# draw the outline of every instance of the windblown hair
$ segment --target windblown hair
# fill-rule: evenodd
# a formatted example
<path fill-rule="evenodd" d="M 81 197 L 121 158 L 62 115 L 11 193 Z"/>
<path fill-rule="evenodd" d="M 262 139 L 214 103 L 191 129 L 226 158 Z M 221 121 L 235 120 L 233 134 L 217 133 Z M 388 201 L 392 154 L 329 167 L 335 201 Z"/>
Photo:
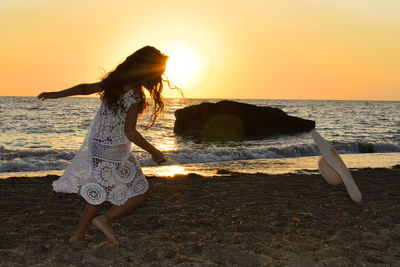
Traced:
<path fill-rule="evenodd" d="M 150 46 L 146 46 L 138 50 L 128 57 L 127 57 L 125 61 L 117 66 L 115 70 L 105 75 L 100 84 L 102 90 L 100 93 L 101 98 L 107 107 L 108 107 L 116 114 L 122 107 L 120 100 L 126 86 L 129 86 L 134 89 L 138 99 L 139 109 L 139 115 L 143 112 L 148 105 L 146 97 L 143 90 L 144 87 L 149 93 L 154 102 L 152 113 L 146 129 L 152 126 L 155 122 L 158 116 L 164 110 L 164 105 L 161 94 L 163 90 L 163 81 L 162 76 L 165 70 L 166 64 L 168 57 L 155 48 Z"/>

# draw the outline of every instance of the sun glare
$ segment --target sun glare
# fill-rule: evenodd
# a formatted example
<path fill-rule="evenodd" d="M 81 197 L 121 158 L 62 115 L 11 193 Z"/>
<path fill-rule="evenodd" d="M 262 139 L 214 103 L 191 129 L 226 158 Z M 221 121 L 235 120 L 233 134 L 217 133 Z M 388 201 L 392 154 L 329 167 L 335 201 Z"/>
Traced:
<path fill-rule="evenodd" d="M 172 42 L 166 44 L 162 49 L 163 52 L 169 56 L 165 73 L 171 82 L 177 86 L 185 90 L 199 84 L 204 75 L 206 62 L 205 54 L 199 49 L 193 45 L 186 42 Z"/>
<path fill-rule="evenodd" d="M 188 174 L 184 167 L 177 165 L 173 165 L 169 166 L 157 167 L 159 168 L 157 174 L 160 176 L 172 177 L 179 174 L 184 175 Z"/>

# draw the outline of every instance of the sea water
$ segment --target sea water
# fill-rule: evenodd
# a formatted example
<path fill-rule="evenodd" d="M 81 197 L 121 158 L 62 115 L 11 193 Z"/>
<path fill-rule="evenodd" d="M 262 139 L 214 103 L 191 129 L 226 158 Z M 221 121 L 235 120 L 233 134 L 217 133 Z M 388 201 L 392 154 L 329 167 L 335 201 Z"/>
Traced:
<path fill-rule="evenodd" d="M 227 169 L 231 171 L 254 173 L 260 172 L 273 174 L 316 170 L 319 152 L 309 133 L 290 135 L 278 135 L 258 140 L 246 140 L 239 142 L 205 142 L 175 135 L 173 131 L 175 110 L 204 102 L 216 102 L 220 99 L 165 99 L 165 112 L 152 128 L 144 130 L 150 114 L 144 114 L 138 123 L 138 129 L 146 139 L 165 153 L 167 162 L 158 167 L 152 160 L 149 154 L 133 144 L 131 149 L 143 167 L 145 174 L 169 176 L 179 173 L 196 173 L 204 175 L 214 175 L 218 169 Z M 98 97 L 78 97 L 41 101 L 33 97 L 0 97 L 0 178 L 15 176 L 36 176 L 54 173 L 60 175 L 81 145 L 100 103 Z M 400 101 L 337 101 L 307 100 L 261 100 L 241 99 L 236 101 L 257 105 L 280 108 L 289 115 L 316 121 L 316 130 L 331 143 L 342 156 L 347 165 L 351 168 L 380 167 L 390 167 L 400 163 Z"/>

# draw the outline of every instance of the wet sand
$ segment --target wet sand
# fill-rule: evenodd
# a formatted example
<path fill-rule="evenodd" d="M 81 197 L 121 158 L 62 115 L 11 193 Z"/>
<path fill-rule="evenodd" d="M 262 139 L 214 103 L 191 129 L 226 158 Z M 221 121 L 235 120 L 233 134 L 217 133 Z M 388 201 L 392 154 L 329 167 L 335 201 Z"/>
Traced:
<path fill-rule="evenodd" d="M 328 184 L 318 175 L 289 174 L 285 175 L 245 174 L 234 174 L 224 177 L 202 177 L 191 175 L 172 178 L 149 177 L 151 196 L 144 205 L 112 225 L 119 243 L 117 248 L 110 249 L 104 236 L 92 226 L 88 231 L 95 239 L 91 242 L 80 242 L 71 244 L 67 241 L 77 226 L 84 204 L 83 199 L 74 194 L 54 193 L 50 184 L 58 176 L 50 176 L 38 178 L 13 178 L 0 180 L 0 266 L 211 266 L 393 266 L 400 264 L 400 169 L 365 169 L 351 172 L 364 198 L 361 204 L 353 203 L 342 186 L 335 187 Z M 105 203 L 103 210 L 111 205 Z"/>

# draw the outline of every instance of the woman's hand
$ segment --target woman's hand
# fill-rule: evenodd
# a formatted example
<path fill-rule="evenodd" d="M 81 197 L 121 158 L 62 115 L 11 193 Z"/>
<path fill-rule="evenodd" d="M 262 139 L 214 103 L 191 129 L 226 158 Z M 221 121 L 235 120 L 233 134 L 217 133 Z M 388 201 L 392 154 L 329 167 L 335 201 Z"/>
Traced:
<path fill-rule="evenodd" d="M 156 149 L 157 150 L 153 150 L 155 151 L 151 153 L 153 161 L 159 164 L 166 162 L 166 160 L 163 154 L 163 153 Z"/>
<path fill-rule="evenodd" d="M 56 99 L 60 97 L 59 93 L 57 92 L 44 92 L 38 95 L 38 99 L 42 100 L 51 99 Z"/>

